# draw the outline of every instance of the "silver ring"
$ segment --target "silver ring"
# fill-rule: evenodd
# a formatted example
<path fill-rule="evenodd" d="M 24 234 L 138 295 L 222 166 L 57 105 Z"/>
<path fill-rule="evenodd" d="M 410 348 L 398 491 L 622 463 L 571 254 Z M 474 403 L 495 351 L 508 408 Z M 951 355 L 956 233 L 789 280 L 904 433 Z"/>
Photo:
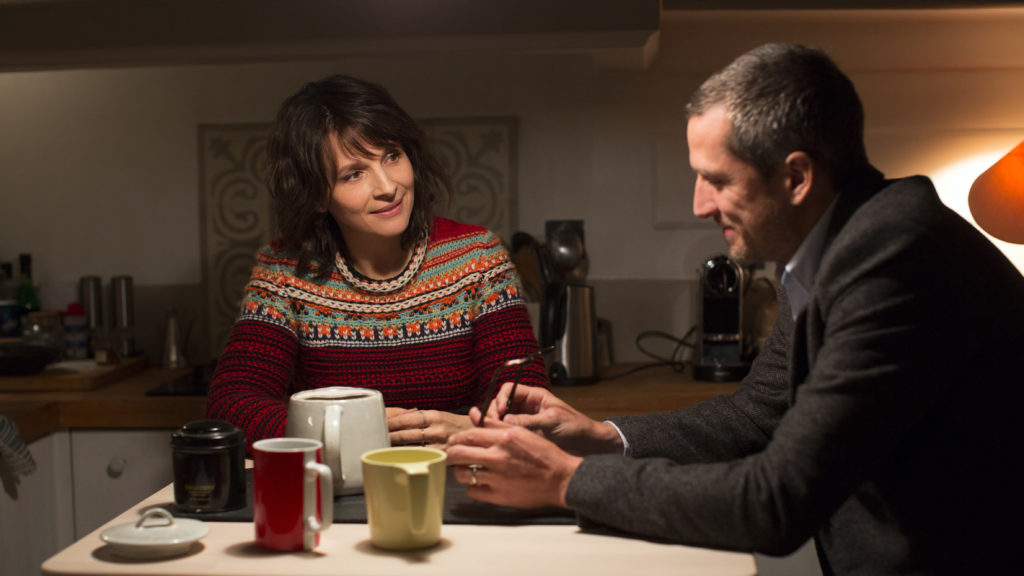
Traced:
<path fill-rule="evenodd" d="M 427 426 L 427 420 L 425 416 L 425 414 L 422 410 L 418 410 L 421 415 L 422 423 L 420 428 L 424 430 Z"/>
<path fill-rule="evenodd" d="M 421 439 L 420 446 L 425 445 L 425 430 L 421 428 Z"/>
<path fill-rule="evenodd" d="M 471 476 L 469 484 L 471 486 L 475 486 L 480 485 L 477 476 L 477 471 L 483 467 L 477 464 L 473 464 L 468 466 L 469 470 L 470 470 Z"/>

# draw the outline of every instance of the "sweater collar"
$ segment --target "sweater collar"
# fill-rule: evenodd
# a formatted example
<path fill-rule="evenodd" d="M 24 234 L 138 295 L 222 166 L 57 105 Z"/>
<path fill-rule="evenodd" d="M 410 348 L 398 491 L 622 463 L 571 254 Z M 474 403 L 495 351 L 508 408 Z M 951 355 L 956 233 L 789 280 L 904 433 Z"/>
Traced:
<path fill-rule="evenodd" d="M 398 291 L 408 285 L 418 272 L 424 260 L 428 242 L 428 238 L 422 238 L 415 246 L 412 257 L 402 272 L 395 277 L 381 280 L 369 278 L 358 272 L 355 268 L 350 266 L 340 251 L 336 254 L 336 266 L 343 279 L 352 286 L 363 291 L 373 293 L 390 293 Z"/>

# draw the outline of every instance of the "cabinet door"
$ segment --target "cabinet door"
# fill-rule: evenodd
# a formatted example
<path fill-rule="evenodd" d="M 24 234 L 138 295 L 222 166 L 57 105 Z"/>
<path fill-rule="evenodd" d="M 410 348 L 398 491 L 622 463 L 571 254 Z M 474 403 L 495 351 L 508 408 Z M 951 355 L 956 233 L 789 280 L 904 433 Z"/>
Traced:
<path fill-rule="evenodd" d="M 0 573 L 4 576 L 38 576 L 42 562 L 73 542 L 72 497 L 68 432 L 58 431 L 27 445 L 36 465 L 36 471 L 26 476 L 15 477 L 0 463 L 0 483 L 3 489 L 0 493 Z"/>
<path fill-rule="evenodd" d="M 75 538 L 79 539 L 145 498 L 173 481 L 172 462 L 170 442 L 172 430 L 75 430 L 71 432 L 71 448 L 75 527 Z"/>

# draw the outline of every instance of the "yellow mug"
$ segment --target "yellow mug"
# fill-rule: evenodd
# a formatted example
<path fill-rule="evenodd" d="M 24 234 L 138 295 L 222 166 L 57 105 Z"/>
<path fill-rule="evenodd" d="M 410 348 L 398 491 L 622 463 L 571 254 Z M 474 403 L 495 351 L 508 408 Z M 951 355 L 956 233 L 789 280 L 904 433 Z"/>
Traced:
<path fill-rule="evenodd" d="M 440 541 L 446 477 L 446 452 L 437 449 L 424 447 L 393 447 L 368 451 L 361 456 L 367 516 L 372 544 L 384 549 L 412 549 L 432 546 Z"/>

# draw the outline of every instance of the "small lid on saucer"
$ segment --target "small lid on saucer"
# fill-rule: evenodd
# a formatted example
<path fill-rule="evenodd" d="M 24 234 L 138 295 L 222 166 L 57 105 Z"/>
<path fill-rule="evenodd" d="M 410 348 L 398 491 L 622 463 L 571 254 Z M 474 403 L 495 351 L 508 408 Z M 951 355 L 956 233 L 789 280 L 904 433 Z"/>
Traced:
<path fill-rule="evenodd" d="M 117 525 L 104 530 L 100 536 L 102 540 L 112 547 L 115 554 L 133 558 L 170 556 L 186 552 L 193 543 L 209 534 L 209 527 L 201 521 L 183 518 L 175 518 L 165 509 L 157 507 L 148 510 L 137 522 Z"/>

